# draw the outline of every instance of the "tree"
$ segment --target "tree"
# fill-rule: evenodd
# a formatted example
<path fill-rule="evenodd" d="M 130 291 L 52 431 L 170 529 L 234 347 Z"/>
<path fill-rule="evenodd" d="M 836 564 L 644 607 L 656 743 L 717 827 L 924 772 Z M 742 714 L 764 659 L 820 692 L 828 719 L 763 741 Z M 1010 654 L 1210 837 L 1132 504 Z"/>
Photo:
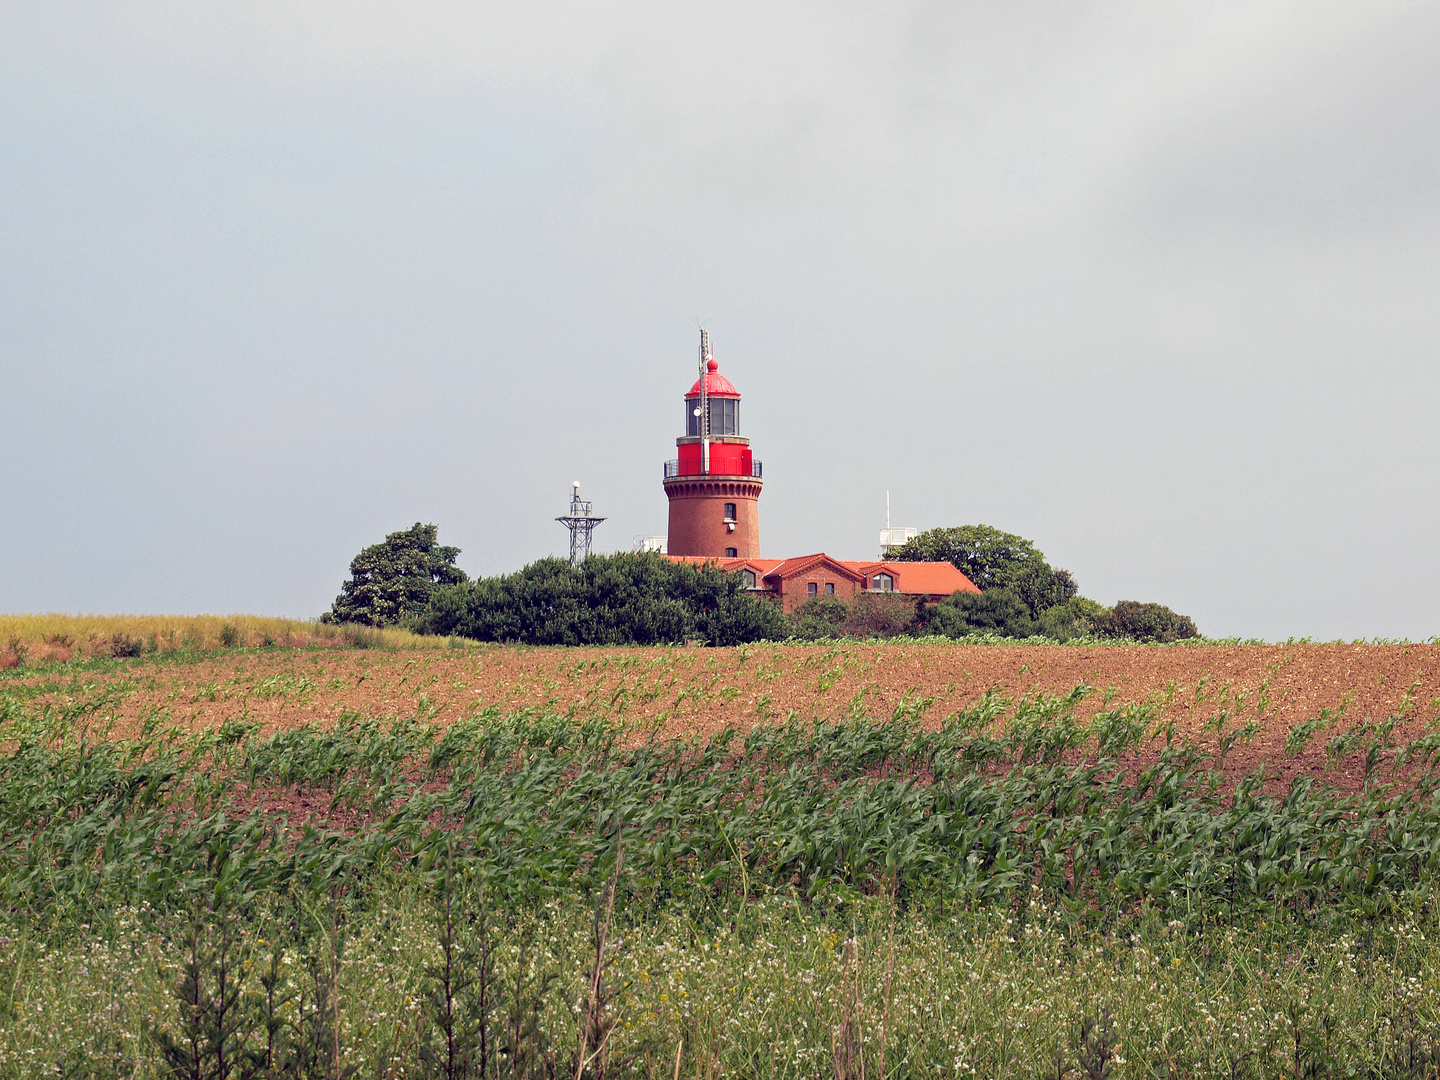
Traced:
<path fill-rule="evenodd" d="M 1078 595 L 1078 588 L 1071 573 L 1063 569 L 1053 569 L 1042 561 L 1039 565 L 1026 568 L 1004 587 L 1015 593 L 1026 605 L 1031 617 L 1038 620 L 1045 612 L 1054 607 L 1063 605 Z"/>
<path fill-rule="evenodd" d="M 1031 619 L 1038 619 L 1043 612 L 1076 596 L 1079 589 L 1070 571 L 1051 568 L 1040 551 L 1027 539 L 984 524 L 926 530 L 887 555 L 887 559 L 905 561 L 949 561 L 984 592 L 996 588 L 1008 589 L 1023 602 Z"/>
<path fill-rule="evenodd" d="M 1113 608 L 1102 613 L 1096 620 L 1096 629 L 1102 636 L 1125 638 L 1148 642 L 1167 642 L 1200 637 L 1198 630 L 1192 619 L 1174 612 L 1162 604 L 1130 601 L 1119 601 Z"/>
<path fill-rule="evenodd" d="M 949 561 L 982 590 L 1010 586 L 1013 582 L 1040 567 L 1047 567 L 1043 556 L 1029 540 L 984 524 L 926 530 L 886 556 L 889 560 L 912 561 Z"/>
<path fill-rule="evenodd" d="M 971 634 L 990 634 L 1021 638 L 1035 635 L 1036 628 L 1023 601 L 1007 588 L 994 588 L 982 593 L 958 591 L 940 603 L 927 609 L 929 620 L 927 629 L 930 633 L 961 638 Z"/>
<path fill-rule="evenodd" d="M 461 549 L 437 545 L 438 525 L 417 523 L 411 529 L 388 534 L 383 542 L 364 548 L 350 564 L 351 579 L 343 584 L 330 612 L 322 616 L 322 622 L 335 623 L 351 622 L 374 626 L 395 625 L 425 609 L 437 587 L 464 584 L 468 576 L 454 564 Z"/>

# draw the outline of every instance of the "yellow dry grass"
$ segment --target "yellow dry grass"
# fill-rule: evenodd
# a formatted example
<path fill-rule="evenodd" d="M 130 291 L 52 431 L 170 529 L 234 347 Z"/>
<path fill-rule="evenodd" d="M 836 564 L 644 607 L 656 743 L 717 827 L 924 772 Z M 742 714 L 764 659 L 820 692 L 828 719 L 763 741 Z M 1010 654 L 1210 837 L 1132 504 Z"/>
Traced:
<path fill-rule="evenodd" d="M 43 614 L 0 614 L 0 650 L 13 665 L 20 652 L 30 659 L 69 659 L 79 651 L 86 655 L 109 654 L 117 641 L 141 642 L 146 650 L 209 649 L 225 645 L 302 647 L 312 645 L 360 643 L 388 648 L 432 648 L 446 643 L 444 638 L 423 637 L 398 629 L 379 630 L 322 624 L 317 621 L 240 614 L 224 615 L 74 615 L 51 613 Z"/>

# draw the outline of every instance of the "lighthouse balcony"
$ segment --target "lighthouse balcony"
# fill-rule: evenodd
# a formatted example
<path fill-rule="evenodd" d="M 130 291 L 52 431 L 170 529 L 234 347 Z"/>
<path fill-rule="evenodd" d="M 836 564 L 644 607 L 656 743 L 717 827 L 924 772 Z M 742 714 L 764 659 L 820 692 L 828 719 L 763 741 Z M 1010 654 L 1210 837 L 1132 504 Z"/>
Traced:
<path fill-rule="evenodd" d="M 712 461 L 709 476 L 744 476 L 763 479 L 762 462 L 754 459 L 748 462 L 736 463 Z M 672 459 L 664 463 L 664 479 L 686 476 L 698 476 L 703 474 L 700 460 Z"/>

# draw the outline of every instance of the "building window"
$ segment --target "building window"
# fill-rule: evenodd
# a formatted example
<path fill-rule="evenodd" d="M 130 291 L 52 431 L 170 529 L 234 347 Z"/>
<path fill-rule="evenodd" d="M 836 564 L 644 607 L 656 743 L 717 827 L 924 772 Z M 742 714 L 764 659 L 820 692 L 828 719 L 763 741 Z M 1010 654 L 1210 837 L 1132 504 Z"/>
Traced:
<path fill-rule="evenodd" d="M 873 576 L 871 580 L 871 589 L 877 591 L 892 591 L 894 587 L 894 580 L 892 576 L 885 573 L 880 573 Z"/>
<path fill-rule="evenodd" d="M 724 504 L 724 520 L 727 522 L 734 522 L 736 519 L 736 504 L 728 502 Z"/>
<path fill-rule="evenodd" d="M 730 558 L 734 558 L 738 557 L 738 550 L 733 547 L 727 547 L 725 550 L 725 557 Z"/>
<path fill-rule="evenodd" d="M 817 596 L 818 590 L 818 586 L 816 582 L 809 582 L 807 585 L 807 595 L 812 598 Z"/>
<path fill-rule="evenodd" d="M 756 576 L 754 572 L 748 569 L 741 572 L 742 582 L 745 588 L 750 589 L 756 588 Z"/>
<path fill-rule="evenodd" d="M 835 596 L 835 585 L 832 581 L 825 584 L 825 592 L 827 596 Z"/>

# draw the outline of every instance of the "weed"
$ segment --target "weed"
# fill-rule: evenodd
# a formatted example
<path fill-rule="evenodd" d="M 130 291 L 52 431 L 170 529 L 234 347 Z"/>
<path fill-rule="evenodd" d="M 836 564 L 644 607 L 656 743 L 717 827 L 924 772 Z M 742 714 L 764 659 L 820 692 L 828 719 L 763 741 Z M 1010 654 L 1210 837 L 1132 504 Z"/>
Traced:
<path fill-rule="evenodd" d="M 385 632 L 378 628 L 351 623 L 341 625 L 340 637 L 345 644 L 355 648 L 371 649 L 386 647 L 387 643 Z"/>
<path fill-rule="evenodd" d="M 155 1027 L 152 1033 L 171 1075 L 180 1080 L 225 1080 L 240 1070 L 247 1057 L 245 1016 L 242 1006 L 241 976 L 246 959 L 235 916 L 223 899 L 213 910 L 199 910 L 191 922 L 186 940 L 186 952 L 181 974 L 172 991 L 180 1010 L 177 1032 Z"/>
<path fill-rule="evenodd" d="M 123 632 L 118 632 L 111 637 L 109 644 L 109 654 L 115 658 L 133 658 L 143 656 L 148 650 L 146 641 L 142 638 L 132 637 Z"/>

